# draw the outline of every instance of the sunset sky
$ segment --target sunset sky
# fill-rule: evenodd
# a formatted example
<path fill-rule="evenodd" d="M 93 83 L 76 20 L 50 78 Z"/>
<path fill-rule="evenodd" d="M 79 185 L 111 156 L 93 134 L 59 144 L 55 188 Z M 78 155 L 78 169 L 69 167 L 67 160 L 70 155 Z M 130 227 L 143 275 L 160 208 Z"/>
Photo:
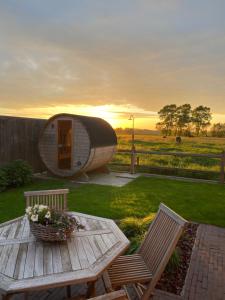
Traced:
<path fill-rule="evenodd" d="M 214 122 L 225 121 L 225 0 L 110 0 L 47 0 L 43 1 L 37 0 L 0 0 L 0 115 L 10 115 L 47 118 L 56 113 L 65 112 L 103 117 L 115 127 L 130 127 L 129 114 L 135 114 L 135 127 L 154 129 L 154 125 L 157 120 L 157 111 L 164 105 L 174 103 L 178 104 L 190 103 L 193 107 L 202 104 L 212 108 Z"/>

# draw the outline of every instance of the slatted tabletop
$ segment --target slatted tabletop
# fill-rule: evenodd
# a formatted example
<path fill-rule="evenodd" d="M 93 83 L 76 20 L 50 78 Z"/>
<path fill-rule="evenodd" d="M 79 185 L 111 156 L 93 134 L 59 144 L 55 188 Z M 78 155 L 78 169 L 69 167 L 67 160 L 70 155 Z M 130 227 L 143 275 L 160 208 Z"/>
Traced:
<path fill-rule="evenodd" d="M 43 289 L 47 288 L 92 281 L 96 280 L 101 274 L 113 261 L 116 257 L 125 251 L 129 244 L 128 240 L 118 227 L 112 220 L 73 212 L 73 214 L 85 227 L 83 230 L 75 231 L 71 239 L 64 242 L 56 242 L 52 243 L 37 241 L 30 231 L 29 222 L 25 216 L 2 224 L 0 226 L 0 292 L 7 293 L 14 293 L 38 289 Z"/>

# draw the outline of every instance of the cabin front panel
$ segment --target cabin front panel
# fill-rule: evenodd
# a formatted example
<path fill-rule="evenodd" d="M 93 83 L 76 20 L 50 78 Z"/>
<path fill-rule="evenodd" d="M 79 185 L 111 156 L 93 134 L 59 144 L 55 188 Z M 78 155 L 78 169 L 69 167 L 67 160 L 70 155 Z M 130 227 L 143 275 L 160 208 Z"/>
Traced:
<path fill-rule="evenodd" d="M 43 132 L 41 139 L 40 137 L 39 146 L 40 154 L 43 161 L 49 170 L 56 175 L 65 177 L 72 176 L 81 169 L 85 165 L 88 160 L 89 155 L 90 151 L 90 142 L 88 134 L 85 128 L 81 122 L 75 118 L 71 117 L 60 116 L 50 121 Z M 61 143 L 58 142 L 62 140 L 58 137 L 59 131 L 58 124 L 62 121 L 70 121 L 72 122 L 71 143 L 70 147 L 71 155 L 70 163 L 67 162 L 66 169 L 65 166 L 62 169 L 59 162 L 59 152 L 62 147 Z"/>

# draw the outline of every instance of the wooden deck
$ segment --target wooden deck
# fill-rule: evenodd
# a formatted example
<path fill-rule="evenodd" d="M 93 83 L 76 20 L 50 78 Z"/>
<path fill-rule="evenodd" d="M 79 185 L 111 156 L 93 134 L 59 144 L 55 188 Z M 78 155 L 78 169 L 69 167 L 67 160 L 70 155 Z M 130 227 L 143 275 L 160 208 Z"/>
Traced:
<path fill-rule="evenodd" d="M 224 286 L 225 278 L 225 228 L 220 228 L 213 226 L 201 224 L 199 227 L 193 253 L 191 259 L 190 265 L 187 276 L 183 296 L 177 296 L 156 290 L 153 300 L 202 300 L 200 299 L 209 300 L 225 300 L 225 284 Z M 58 288 L 45 291 L 30 293 L 29 300 L 61 300 L 65 298 L 66 292 L 66 288 Z M 73 295 L 83 295 L 86 293 L 87 285 L 77 285 L 72 287 Z M 99 295 L 105 292 L 102 280 L 99 280 L 97 284 L 97 294 Z M 24 300 L 24 294 L 16 295 L 11 300 Z M 136 300 L 136 297 L 132 296 L 131 299 Z"/>

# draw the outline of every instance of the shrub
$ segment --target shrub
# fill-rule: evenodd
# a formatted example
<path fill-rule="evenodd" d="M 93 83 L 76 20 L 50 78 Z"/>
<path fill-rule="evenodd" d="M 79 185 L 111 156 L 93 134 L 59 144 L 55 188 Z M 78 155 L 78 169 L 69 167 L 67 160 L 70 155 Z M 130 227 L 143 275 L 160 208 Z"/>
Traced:
<path fill-rule="evenodd" d="M 140 247 L 141 243 L 144 238 L 144 235 L 139 235 L 141 236 L 137 236 L 130 238 L 130 246 L 127 252 L 127 254 L 132 254 L 136 252 L 137 252 L 138 248 Z"/>
<path fill-rule="evenodd" d="M 8 184 L 7 177 L 6 173 L 4 169 L 0 169 L 0 192 L 1 192 L 7 189 Z"/>
<path fill-rule="evenodd" d="M 22 160 L 16 160 L 10 163 L 9 163 L 0 169 L 0 191 L 4 191 L 6 188 L 11 187 L 16 187 L 21 186 L 30 182 L 31 182 L 32 178 L 32 169 L 28 163 Z"/>
<path fill-rule="evenodd" d="M 130 217 L 125 218 L 120 221 L 120 227 L 125 234 L 130 240 L 130 246 L 127 252 L 127 254 L 131 254 L 135 253 L 138 249 L 141 243 L 144 238 L 149 226 L 153 219 L 155 215 L 156 214 L 151 214 L 144 218 Z M 178 248 L 176 248 L 173 253 L 166 267 L 166 271 L 171 272 L 176 271 L 176 270 L 179 266 L 181 259 L 180 253 Z"/>
<path fill-rule="evenodd" d="M 131 243 L 129 249 L 127 253 L 130 254 L 136 252 L 145 236 L 147 230 L 155 215 L 156 214 L 151 214 L 143 218 L 132 217 L 128 217 L 126 218 L 121 220 L 120 225 L 120 227 L 125 234 L 130 240 Z"/>
<path fill-rule="evenodd" d="M 166 267 L 166 270 L 170 272 L 175 271 L 176 271 L 176 270 L 179 266 L 181 259 L 180 254 L 178 250 L 178 248 L 176 248 L 171 256 L 169 261 Z"/>
<path fill-rule="evenodd" d="M 120 227 L 127 237 L 131 238 L 137 236 L 143 236 L 144 234 L 147 230 L 150 224 L 154 217 L 154 214 L 150 214 L 150 215 L 144 218 L 130 217 L 128 217 L 124 219 L 122 219 L 120 223 Z"/>

